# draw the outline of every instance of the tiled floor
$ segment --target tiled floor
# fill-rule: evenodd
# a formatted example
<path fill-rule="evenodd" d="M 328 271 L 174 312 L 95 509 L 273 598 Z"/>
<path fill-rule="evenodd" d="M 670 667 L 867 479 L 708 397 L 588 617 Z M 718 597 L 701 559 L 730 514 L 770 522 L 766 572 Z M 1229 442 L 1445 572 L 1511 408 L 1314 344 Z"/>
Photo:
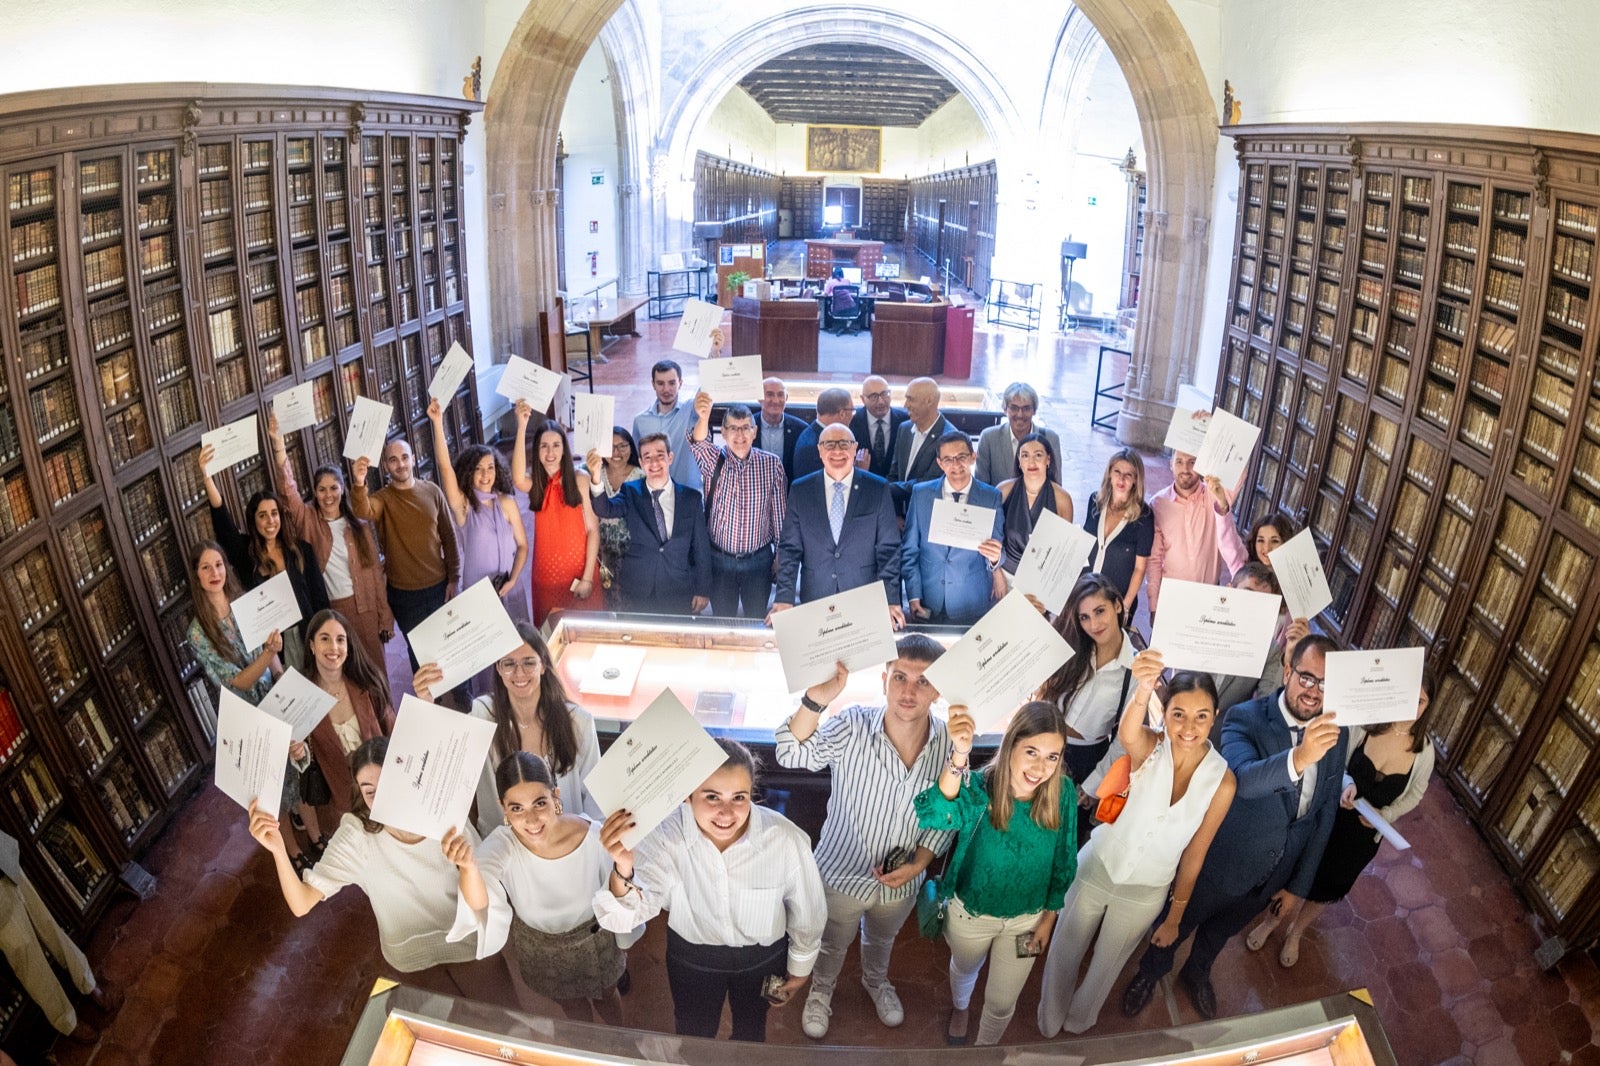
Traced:
<path fill-rule="evenodd" d="M 231 1063 L 337 1064 L 366 993 L 379 971 L 375 926 L 363 897 L 348 891 L 296 922 L 282 902 L 268 857 L 249 839 L 239 808 L 209 788 L 197 796 L 143 860 L 160 882 L 148 903 L 115 903 L 86 948 L 100 975 L 127 994 L 127 1003 L 93 1050 L 60 1044 L 61 1063 L 99 1066 Z M 1600 969 L 1587 956 L 1570 960 L 1555 974 L 1538 972 L 1531 957 L 1537 942 L 1528 913 L 1445 788 L 1438 781 L 1402 827 L 1417 846 L 1405 854 L 1385 848 L 1346 902 L 1330 908 L 1306 939 L 1298 967 L 1285 971 L 1276 962 L 1276 943 L 1254 956 L 1237 940 L 1224 951 L 1214 973 L 1220 1008 L 1227 1015 L 1254 1011 L 1361 987 L 1369 988 L 1401 1063 L 1600 1063 Z M 977 334 L 973 380 L 997 390 L 1016 377 L 1031 380 L 1046 399 L 1041 418 L 1077 446 L 1065 459 L 1066 483 L 1081 509 L 1115 443 L 1110 433 L 1087 431 L 1099 334 L 1067 338 L 1005 330 Z M 906 1026 L 892 1032 L 877 1024 L 851 959 L 836 998 L 831 1042 L 880 1046 L 940 1046 L 947 1003 L 944 946 L 921 940 L 910 926 L 902 935 L 892 972 L 907 1008 Z M 649 400 L 646 370 L 669 347 L 675 322 L 641 322 L 642 339 L 613 342 L 596 382 L 619 395 L 618 419 L 625 422 Z M 663 965 L 664 936 L 659 921 L 632 954 L 633 992 L 627 1002 L 632 1025 L 666 1031 L 672 1026 Z M 1196 1021 L 1182 990 L 1158 997 L 1140 1018 L 1124 1019 L 1116 1008 L 1123 982 L 1117 983 L 1096 1035 Z M 1008 1036 L 1011 1044 L 1035 1041 L 1036 976 L 1025 991 Z M 797 1005 L 772 1015 L 771 1040 L 802 1045 Z M 403 649 L 396 643 L 389 663 L 397 685 L 408 680 Z M 1151 491 L 1167 483 L 1163 461 L 1150 457 Z"/>

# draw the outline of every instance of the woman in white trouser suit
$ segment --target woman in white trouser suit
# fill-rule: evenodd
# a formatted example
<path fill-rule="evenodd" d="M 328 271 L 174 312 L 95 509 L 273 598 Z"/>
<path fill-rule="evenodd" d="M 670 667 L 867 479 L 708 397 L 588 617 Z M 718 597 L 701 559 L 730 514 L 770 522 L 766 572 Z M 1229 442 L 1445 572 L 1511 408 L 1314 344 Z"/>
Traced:
<path fill-rule="evenodd" d="M 1171 943 L 1212 839 L 1236 792 L 1233 773 L 1208 740 L 1216 710 L 1216 691 L 1210 675 L 1180 671 L 1169 684 L 1160 732 L 1146 725 L 1146 712 L 1162 670 L 1158 651 L 1140 652 L 1131 668 L 1138 685 L 1122 715 L 1117 734 L 1131 761 L 1132 775 L 1125 808 L 1114 822 L 1099 825 L 1079 855 L 1078 873 L 1066 897 L 1046 960 L 1038 1016 L 1039 1029 L 1048 1038 L 1062 1032 L 1081 1033 L 1093 1026 L 1114 981 L 1161 910 L 1176 872 L 1172 908 L 1151 939 L 1158 944 Z M 1076 986 L 1080 965 L 1093 940 L 1094 953 L 1082 984 Z"/>

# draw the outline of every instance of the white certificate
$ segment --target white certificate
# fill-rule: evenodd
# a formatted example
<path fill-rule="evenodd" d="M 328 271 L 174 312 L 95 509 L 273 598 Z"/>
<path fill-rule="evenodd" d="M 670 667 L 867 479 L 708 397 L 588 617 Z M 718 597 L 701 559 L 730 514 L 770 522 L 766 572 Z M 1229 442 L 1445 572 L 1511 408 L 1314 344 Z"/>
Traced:
<path fill-rule="evenodd" d="M 1013 590 L 973 625 L 961 639 L 925 669 L 924 675 L 950 705 L 965 704 L 981 732 L 1026 702 L 1044 681 L 1072 657 L 1071 647 L 1019 591 Z"/>
<path fill-rule="evenodd" d="M 631 849 L 727 760 L 724 752 L 669 688 L 664 690 L 612 744 L 605 754 L 584 779 L 584 786 L 606 815 L 623 808 L 630 811 L 636 824 L 622 836 L 623 845 Z"/>
<path fill-rule="evenodd" d="M 1327 652 L 1325 667 L 1324 709 L 1335 714 L 1340 726 L 1365 725 L 1413 721 L 1417 715 L 1424 668 L 1425 648 L 1406 648 Z"/>
<path fill-rule="evenodd" d="M 597 645 L 580 683 L 579 690 L 582 694 L 623 696 L 631 695 L 646 654 L 646 649 L 630 645 L 607 645 Z"/>
<path fill-rule="evenodd" d="M 941 496 L 934 499 L 927 538 L 928 543 L 962 549 L 976 550 L 981 543 L 994 537 L 995 509 L 954 502 Z"/>
<path fill-rule="evenodd" d="M 1161 653 L 1166 668 L 1259 678 L 1276 629 L 1281 598 L 1277 595 L 1172 579 L 1162 581 L 1159 608 L 1148 647 Z"/>
<path fill-rule="evenodd" d="M 372 821 L 432 839 L 441 839 L 449 828 L 464 829 L 495 731 L 495 723 L 425 702 L 410 694 L 403 696 L 372 805 Z"/>
<path fill-rule="evenodd" d="M 1164 446 L 1176 452 L 1192 455 L 1199 455 L 1204 443 L 1211 416 L 1209 411 L 1176 407 L 1164 441 Z"/>
<path fill-rule="evenodd" d="M 246 809 L 255 800 L 263 810 L 276 815 L 280 808 L 291 737 L 290 725 L 247 703 L 226 684 L 221 687 L 216 730 L 216 758 L 213 777 L 216 787 Z"/>
<path fill-rule="evenodd" d="M 1027 543 L 1013 579 L 1013 589 L 1034 595 L 1054 615 L 1062 611 L 1096 544 L 1096 537 L 1051 511 L 1042 510 Z"/>
<path fill-rule="evenodd" d="M 273 577 L 245 593 L 231 603 L 230 607 L 242 642 L 246 649 L 252 651 L 261 647 L 272 631 L 282 632 L 301 620 L 302 616 L 298 601 L 286 571 L 281 571 Z"/>
<path fill-rule="evenodd" d="M 896 658 L 896 647 L 883 584 L 875 581 L 857 588 L 776 613 L 771 618 L 788 692 L 800 692 L 835 675 L 836 663 L 842 661 L 849 670 L 882 666 Z"/>
<path fill-rule="evenodd" d="M 258 415 L 250 415 L 236 421 L 203 433 L 201 437 L 201 446 L 214 445 L 216 449 L 215 453 L 205 472 L 211 475 L 259 454 Z"/>
<path fill-rule="evenodd" d="M 428 388 L 428 394 L 431 398 L 439 400 L 441 406 L 446 405 L 474 366 L 473 358 L 458 342 L 454 342 L 436 370 Z"/>
<path fill-rule="evenodd" d="M 379 464 L 393 413 L 392 405 L 357 396 L 350 415 L 350 423 L 342 455 L 348 459 L 367 458 L 371 464 Z"/>
<path fill-rule="evenodd" d="M 748 403 L 752 397 L 761 397 L 763 385 L 762 357 L 758 354 L 706 359 L 700 363 L 699 388 L 711 395 L 714 402 L 731 402 Z"/>
<path fill-rule="evenodd" d="M 603 457 L 609 458 L 611 454 L 615 409 L 615 397 L 611 394 L 594 394 L 574 391 L 573 438 L 573 452 L 581 464 L 591 449 L 599 451 Z"/>
<path fill-rule="evenodd" d="M 419 663 L 436 663 L 443 673 L 443 678 L 430 689 L 434 697 L 447 692 L 493 664 L 501 657 L 518 647 L 523 642 L 489 578 L 485 577 L 444 605 L 407 634 Z"/>
<path fill-rule="evenodd" d="M 337 702 L 337 698 L 319 687 L 292 667 L 288 667 L 259 705 L 262 710 L 288 723 L 293 741 L 303 741 L 323 719 Z"/>
<path fill-rule="evenodd" d="M 1195 469 L 1204 476 L 1216 476 L 1224 487 L 1231 488 L 1239 484 L 1260 435 L 1261 429 L 1221 409 L 1212 413 L 1203 443 L 1196 455 Z"/>
<path fill-rule="evenodd" d="M 1269 559 L 1280 585 L 1284 601 L 1293 619 L 1311 619 L 1331 604 L 1332 596 L 1311 530 L 1307 527 L 1269 553 Z"/>
<path fill-rule="evenodd" d="M 276 394 L 272 400 L 272 409 L 275 416 L 280 434 L 286 434 L 313 426 L 316 422 L 315 407 L 312 392 L 313 383 L 308 381 Z"/>
<path fill-rule="evenodd" d="M 702 358 L 709 356 L 712 349 L 712 331 L 720 326 L 724 311 L 719 305 L 691 298 L 684 302 L 683 313 L 672 345 L 673 349 Z"/>
<path fill-rule="evenodd" d="M 1375 830 L 1397 850 L 1409 850 L 1411 846 L 1408 840 L 1401 834 L 1366 800 L 1358 797 L 1353 804 L 1354 809 L 1366 818 Z"/>
<path fill-rule="evenodd" d="M 521 399 L 527 400 L 535 415 L 542 415 L 550 405 L 564 376 L 554 371 L 517 356 L 512 356 L 507 363 L 496 388 L 497 393 L 514 401 Z"/>

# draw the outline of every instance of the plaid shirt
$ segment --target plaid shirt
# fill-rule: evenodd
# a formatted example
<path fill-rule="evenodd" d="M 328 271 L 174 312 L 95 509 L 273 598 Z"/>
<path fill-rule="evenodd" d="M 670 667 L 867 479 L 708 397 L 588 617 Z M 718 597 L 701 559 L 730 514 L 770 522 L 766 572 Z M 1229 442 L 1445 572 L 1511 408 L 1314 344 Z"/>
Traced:
<path fill-rule="evenodd" d="M 690 443 L 689 448 L 703 478 L 706 493 L 710 494 L 718 460 L 726 456 L 721 475 L 717 478 L 708 519 L 708 533 L 714 547 L 728 554 L 745 555 L 776 544 L 781 532 L 786 504 L 786 485 L 781 458 L 753 447 L 744 460 L 708 439 Z"/>

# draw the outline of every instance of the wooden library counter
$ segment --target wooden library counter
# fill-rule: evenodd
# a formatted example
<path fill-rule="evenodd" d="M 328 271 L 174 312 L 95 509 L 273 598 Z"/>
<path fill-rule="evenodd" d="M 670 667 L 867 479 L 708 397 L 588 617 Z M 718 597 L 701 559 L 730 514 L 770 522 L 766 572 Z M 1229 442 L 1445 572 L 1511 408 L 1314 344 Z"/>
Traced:
<path fill-rule="evenodd" d="M 856 240 L 828 240 L 808 239 L 806 243 L 806 278 L 828 278 L 834 266 L 853 266 L 862 269 L 864 279 L 869 280 L 876 277 L 876 267 L 882 258 L 883 242 Z"/>
<path fill-rule="evenodd" d="M 820 325 L 819 308 L 816 300 L 807 298 L 765 301 L 740 296 L 733 299 L 733 330 L 731 355 L 761 354 L 765 371 L 791 371 L 814 372 L 818 371 L 818 336 Z"/>
<path fill-rule="evenodd" d="M 879 299 L 873 316 L 871 365 L 874 372 L 882 374 L 937 375 L 944 371 L 946 325 L 950 304 L 942 300 L 930 303 L 892 302 Z"/>

